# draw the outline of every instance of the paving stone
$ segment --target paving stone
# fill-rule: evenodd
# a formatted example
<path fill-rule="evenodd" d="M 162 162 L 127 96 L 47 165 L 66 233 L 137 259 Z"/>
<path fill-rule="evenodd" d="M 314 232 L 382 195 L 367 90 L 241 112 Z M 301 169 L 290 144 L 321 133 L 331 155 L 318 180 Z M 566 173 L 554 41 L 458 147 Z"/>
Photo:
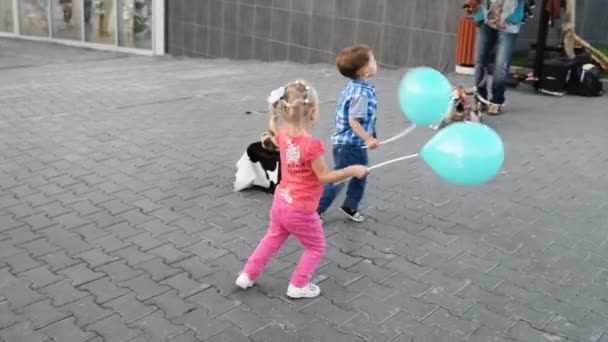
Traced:
<path fill-rule="evenodd" d="M 66 314 L 59 311 L 52 306 L 50 300 L 45 300 L 23 307 L 18 311 L 23 314 L 30 320 L 34 329 L 39 329 L 47 326 L 51 324 L 59 321 L 67 317 Z"/>
<path fill-rule="evenodd" d="M 35 258 L 49 254 L 53 253 L 59 250 L 58 247 L 50 243 L 45 239 L 38 239 L 33 241 L 22 244 L 20 248 L 27 250 L 30 255 Z M 3 250 L 2 254 L 6 254 L 6 256 L 10 256 L 10 255 L 19 253 L 22 250 L 14 249 L 14 253 L 10 248 L 2 248 Z"/>
<path fill-rule="evenodd" d="M 76 287 L 103 277 L 104 275 L 103 273 L 95 272 L 90 269 L 85 263 L 81 263 L 62 270 L 57 272 L 66 276 L 72 280 L 72 285 Z"/>
<path fill-rule="evenodd" d="M 188 297 L 207 289 L 212 286 L 208 284 L 204 284 L 190 278 L 188 273 L 183 272 L 172 277 L 166 279 L 160 282 L 161 285 L 167 285 L 177 290 L 179 298 L 184 298 Z"/>
<path fill-rule="evenodd" d="M 326 320 L 331 322 L 336 325 L 339 325 L 351 320 L 358 315 L 357 311 L 353 309 L 347 308 L 346 309 L 336 305 L 328 299 L 324 297 L 320 297 L 302 309 L 302 312 L 308 313 L 313 315 L 318 316 Z M 356 308 L 356 304 L 352 306 Z"/>
<path fill-rule="evenodd" d="M 104 228 L 104 230 L 118 239 L 125 241 L 127 241 L 127 239 L 144 232 L 144 230 L 135 228 L 125 221 L 122 221 Z"/>
<path fill-rule="evenodd" d="M 86 296 L 64 305 L 57 309 L 61 311 L 70 314 L 76 318 L 76 325 L 82 328 L 88 325 L 103 319 L 112 315 L 113 311 L 104 309 L 101 306 L 94 302 L 95 297 L 91 296 Z"/>
<path fill-rule="evenodd" d="M 44 333 L 52 337 L 55 341 L 76 342 L 86 341 L 90 339 L 95 336 L 94 334 L 85 332 L 75 325 L 74 321 L 75 321 L 74 317 L 69 317 L 57 322 L 56 322 L 41 329 L 40 330 Z"/>
<path fill-rule="evenodd" d="M 205 307 L 208 311 L 208 316 L 215 317 L 232 309 L 242 304 L 238 301 L 221 295 L 217 289 L 212 287 L 190 297 L 186 298 L 186 301 L 192 303 L 198 307 Z"/>
<path fill-rule="evenodd" d="M 84 291 L 76 289 L 72 284 L 72 280 L 66 279 L 53 284 L 39 290 L 39 292 L 44 294 L 52 299 L 53 306 L 58 307 L 74 301 L 80 298 L 87 296 L 88 293 Z"/>
<path fill-rule="evenodd" d="M 75 256 L 82 259 L 88 263 L 89 267 L 94 268 L 109 263 L 113 261 L 118 260 L 118 257 L 108 255 L 99 248 L 98 248 L 87 251 L 81 254 Z"/>
<path fill-rule="evenodd" d="M 177 325 L 164 318 L 162 311 L 158 310 L 151 314 L 145 316 L 131 323 L 132 325 L 145 331 L 152 337 L 152 341 L 167 341 L 189 329 L 183 325 Z"/>
<path fill-rule="evenodd" d="M 31 288 L 34 289 L 44 287 L 61 280 L 66 277 L 58 276 L 49 271 L 48 266 L 43 266 L 26 271 L 18 274 L 18 277 L 31 283 Z"/>
<path fill-rule="evenodd" d="M 61 270 L 65 269 L 80 263 L 81 261 L 73 258 L 69 256 L 63 251 L 59 251 L 43 256 L 42 259 L 49 265 L 51 272 L 57 272 Z"/>
<path fill-rule="evenodd" d="M 125 281 L 136 277 L 142 274 L 144 271 L 134 269 L 126 265 L 126 263 L 122 260 L 118 260 L 104 265 L 97 268 L 96 269 L 97 272 L 102 272 L 110 276 L 112 282 L 116 283 L 120 283 Z"/>
<path fill-rule="evenodd" d="M 197 309 L 186 314 L 174 320 L 176 323 L 185 325 L 196 332 L 197 339 L 204 340 L 222 331 L 231 325 L 227 322 L 222 320 L 211 318 L 207 315 L 206 309 Z"/>
<path fill-rule="evenodd" d="M 25 217 L 20 219 L 20 221 L 25 223 L 31 226 L 34 231 L 37 231 L 51 226 L 55 224 L 55 223 L 48 218 L 45 214 L 41 213 L 38 213 L 33 215 Z M 10 226 L 12 225 L 8 224 L 7 225 L 2 227 L 12 227 Z"/>
<path fill-rule="evenodd" d="M 181 269 L 174 267 L 169 266 L 164 263 L 162 259 L 156 258 L 151 260 L 143 262 L 134 266 L 134 268 L 144 270 L 148 274 L 149 274 L 154 281 L 160 281 L 177 274 L 181 272 Z"/>
<path fill-rule="evenodd" d="M 202 241 L 195 244 L 185 248 L 185 250 L 194 254 L 200 257 L 203 262 L 206 262 L 211 260 L 216 259 L 228 253 L 228 251 L 211 246 L 210 244 Z"/>
<path fill-rule="evenodd" d="M 8 257 L 6 259 L 7 264 L 11 267 L 12 273 L 19 273 L 33 269 L 41 266 L 41 263 L 32 258 L 29 254 L 25 253 L 21 253 L 19 254 L 15 254 Z"/>
<path fill-rule="evenodd" d="M 149 251 L 152 254 L 159 256 L 163 259 L 166 264 L 172 264 L 179 261 L 183 260 L 191 256 L 191 254 L 185 253 L 172 246 L 171 244 L 165 244 Z"/>
<path fill-rule="evenodd" d="M 151 280 L 149 276 L 144 274 L 137 277 L 123 282 L 118 285 L 122 287 L 127 287 L 133 291 L 136 295 L 138 299 L 144 301 L 148 299 L 170 290 L 171 288 L 167 286 L 159 285 L 155 282 Z"/>
<path fill-rule="evenodd" d="M 359 336 L 363 336 L 366 340 L 385 341 L 390 341 L 399 335 L 401 332 L 386 327 L 380 326 L 375 323 L 365 314 L 360 314 L 360 315 L 338 327 L 341 332 L 354 333 Z"/>
<path fill-rule="evenodd" d="M 300 339 L 294 334 L 288 333 L 279 326 L 275 324 L 270 325 L 265 327 L 252 336 L 251 337 L 252 340 L 258 342 L 275 342 L 284 341 L 286 342 L 297 341 Z"/>
<path fill-rule="evenodd" d="M 42 332 L 37 331 L 31 326 L 31 322 L 26 321 L 17 323 L 7 328 L 0 330 L 0 338 L 6 341 L 12 341 L 43 342 L 47 341 L 51 338 Z"/>
<path fill-rule="evenodd" d="M 552 334 L 533 328 L 530 324 L 524 321 L 518 321 L 511 329 L 509 332 L 509 335 L 512 339 L 528 341 L 548 341 L 557 342 L 566 341 L 566 338 L 564 337 Z"/>
<path fill-rule="evenodd" d="M 0 301 L 0 330 L 10 326 L 19 321 L 22 320 L 22 317 L 17 315 L 11 310 L 9 302 L 5 300 L 1 300 L 3 301 Z"/>
<path fill-rule="evenodd" d="M 176 263 L 171 266 L 174 266 L 183 269 L 190 274 L 193 279 L 201 280 L 200 279 L 218 271 L 220 269 L 217 267 L 212 267 L 202 262 L 198 256 L 195 256 Z"/>
<path fill-rule="evenodd" d="M 459 338 L 467 339 L 472 335 L 475 330 L 479 328 L 479 324 L 461 319 L 450 314 L 447 310 L 440 308 L 434 312 L 422 322 L 427 325 L 443 329 L 449 331 L 454 335 Z"/>
<path fill-rule="evenodd" d="M 87 328 L 96 332 L 107 341 L 123 342 L 131 339 L 141 334 L 143 332 L 140 330 L 131 328 L 122 323 L 118 315 L 113 315 L 100 321 L 98 321 Z"/>
<path fill-rule="evenodd" d="M 128 323 L 132 322 L 157 310 L 157 307 L 150 305 L 146 305 L 139 301 L 133 293 L 129 293 L 106 303 L 103 305 L 110 308 L 119 313 L 123 322 Z"/>
<path fill-rule="evenodd" d="M 13 277 L 6 268 L 0 270 L 0 296 L 4 296 L 11 304 L 12 308 L 17 309 L 39 301 L 44 298 L 39 294 L 30 289 L 30 283 L 21 279 Z"/>
<path fill-rule="evenodd" d="M 112 235 L 107 236 L 103 237 L 94 241 L 94 245 L 100 247 L 105 252 L 109 254 L 128 247 L 129 243 L 121 240 Z"/>
<path fill-rule="evenodd" d="M 474 302 L 471 300 L 463 299 L 453 295 L 446 293 L 443 288 L 434 288 L 425 294 L 422 298 L 423 301 L 435 304 L 442 307 L 446 309 L 453 315 L 459 317 L 466 311 L 474 305 Z"/>
<path fill-rule="evenodd" d="M 127 240 L 138 246 L 143 252 L 145 252 L 163 245 L 162 241 L 155 238 L 149 233 L 145 232 L 147 233 L 142 233 L 128 238 Z"/>
<path fill-rule="evenodd" d="M 141 252 L 137 246 L 130 246 L 120 250 L 115 251 L 109 254 L 117 256 L 123 259 L 127 262 L 127 265 L 133 267 L 133 266 L 152 259 L 155 257 L 150 254 Z"/>
<path fill-rule="evenodd" d="M 229 327 L 222 331 L 208 338 L 205 342 L 251 342 L 251 340 L 245 336 L 235 328 Z M 191 340 L 185 340 L 189 342 Z"/>
<path fill-rule="evenodd" d="M 119 297 L 128 292 L 126 289 L 115 286 L 109 279 L 110 278 L 105 277 L 85 284 L 78 288 L 86 290 L 95 296 L 95 301 L 100 304 L 104 303 L 115 298 Z"/>
<path fill-rule="evenodd" d="M 180 316 L 185 313 L 195 309 L 197 307 L 192 304 L 185 301 L 177 296 L 176 291 L 168 291 L 157 296 L 153 297 L 146 301 L 147 304 L 155 305 L 162 309 L 166 318 L 173 319 Z"/>
<path fill-rule="evenodd" d="M 332 339 L 332 341 L 351 341 L 353 336 L 345 334 L 342 330 L 336 327 L 330 325 L 328 322 L 321 319 L 317 319 L 312 322 L 305 327 L 307 328 L 298 332 L 298 340 L 310 341 L 313 340 L 323 340 Z M 380 326 L 378 330 L 384 330 Z"/>

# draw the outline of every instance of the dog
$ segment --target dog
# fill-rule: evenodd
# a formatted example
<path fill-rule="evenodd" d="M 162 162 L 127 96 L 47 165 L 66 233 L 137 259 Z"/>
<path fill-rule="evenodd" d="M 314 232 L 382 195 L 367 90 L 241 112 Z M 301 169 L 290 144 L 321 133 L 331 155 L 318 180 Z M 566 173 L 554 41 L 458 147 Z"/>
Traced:
<path fill-rule="evenodd" d="M 453 89 L 452 96 L 452 107 L 451 112 L 436 126 L 432 128 L 438 130 L 443 128 L 454 122 L 469 121 L 478 123 L 482 123 L 482 114 L 481 105 L 473 92 L 469 92 L 462 86 L 458 86 Z M 475 100 L 471 102 L 470 96 L 472 96 Z"/>

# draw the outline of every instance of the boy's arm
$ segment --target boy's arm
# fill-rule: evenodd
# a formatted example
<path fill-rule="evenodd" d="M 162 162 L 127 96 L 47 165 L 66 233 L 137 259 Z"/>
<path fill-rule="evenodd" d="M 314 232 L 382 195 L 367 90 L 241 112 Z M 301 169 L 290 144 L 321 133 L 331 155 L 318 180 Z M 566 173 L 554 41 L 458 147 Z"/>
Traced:
<path fill-rule="evenodd" d="M 349 109 L 348 118 L 349 125 L 354 132 L 362 139 L 367 143 L 369 149 L 374 149 L 379 146 L 378 142 L 370 133 L 365 131 L 359 120 L 363 120 L 367 117 L 368 107 L 368 99 L 363 96 L 358 96 L 352 100 Z"/>

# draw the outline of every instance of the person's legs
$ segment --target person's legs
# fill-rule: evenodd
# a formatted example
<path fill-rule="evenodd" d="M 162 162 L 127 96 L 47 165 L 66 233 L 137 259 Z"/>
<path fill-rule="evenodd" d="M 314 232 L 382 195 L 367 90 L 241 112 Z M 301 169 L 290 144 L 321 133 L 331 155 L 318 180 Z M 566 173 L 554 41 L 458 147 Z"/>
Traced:
<path fill-rule="evenodd" d="M 253 253 L 249 258 L 247 263 L 242 271 L 248 276 L 250 280 L 255 280 L 262 271 L 271 257 L 278 251 L 289 236 L 289 232 L 285 229 L 284 222 L 285 222 L 284 217 L 287 205 L 281 200 L 277 199 L 273 204 L 269 228 L 265 236 L 260 242 Z"/>
<path fill-rule="evenodd" d="M 488 99 L 487 81 L 488 77 L 487 67 L 490 54 L 493 47 L 497 39 L 498 31 L 488 26 L 484 23 L 480 23 L 477 32 L 475 56 L 475 82 L 477 93 L 483 100 L 487 101 Z"/>
<path fill-rule="evenodd" d="M 324 214 L 331 205 L 340 192 L 343 188 L 345 184 L 326 184 L 321 198 L 318 206 L 317 213 L 320 215 Z M 349 165 L 345 165 L 345 160 L 343 156 L 344 150 L 342 146 L 333 146 L 334 170 L 341 169 Z"/>
<path fill-rule="evenodd" d="M 291 210 L 285 217 L 285 227 L 293 236 L 301 242 L 305 249 L 291 277 L 290 284 L 297 288 L 303 288 L 308 285 L 314 272 L 318 266 L 321 260 L 325 250 L 325 236 L 317 213 L 306 213 L 295 210 Z"/>
<path fill-rule="evenodd" d="M 516 33 L 498 32 L 497 46 L 495 60 L 492 88 L 492 97 L 490 101 L 494 104 L 502 105 L 505 101 L 505 96 L 506 86 L 508 79 L 509 71 L 512 59 L 512 55 L 517 35 Z"/>
<path fill-rule="evenodd" d="M 347 190 L 347 195 L 342 207 L 344 209 L 350 209 L 351 212 L 357 212 L 360 203 L 363 197 L 367 181 L 367 177 L 363 178 L 364 179 L 352 178 L 349 182 Z M 367 150 L 357 146 L 349 149 L 348 152 L 347 158 L 350 165 L 368 165 L 368 157 Z"/>

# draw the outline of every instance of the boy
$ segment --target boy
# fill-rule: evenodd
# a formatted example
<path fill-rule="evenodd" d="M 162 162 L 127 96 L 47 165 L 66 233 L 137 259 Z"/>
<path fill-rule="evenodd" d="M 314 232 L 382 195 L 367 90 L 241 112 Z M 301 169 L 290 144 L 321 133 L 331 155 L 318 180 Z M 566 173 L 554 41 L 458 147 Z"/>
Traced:
<path fill-rule="evenodd" d="M 368 165 L 367 150 L 379 148 L 375 126 L 376 122 L 377 102 L 374 85 L 368 80 L 377 73 L 377 66 L 373 51 L 366 45 L 357 45 L 342 49 L 338 54 L 336 60 L 337 67 L 342 75 L 350 79 L 350 81 L 342 92 L 337 108 L 335 119 L 335 132 L 332 138 L 334 163 L 334 169 L 340 169 L 353 165 Z M 339 210 L 354 222 L 364 222 L 364 217 L 358 212 L 358 207 L 362 199 L 366 184 L 366 178 L 360 179 L 354 179 L 349 180 L 346 198 Z M 326 184 L 317 211 L 321 217 L 332 203 L 343 187 L 343 184 Z"/>

